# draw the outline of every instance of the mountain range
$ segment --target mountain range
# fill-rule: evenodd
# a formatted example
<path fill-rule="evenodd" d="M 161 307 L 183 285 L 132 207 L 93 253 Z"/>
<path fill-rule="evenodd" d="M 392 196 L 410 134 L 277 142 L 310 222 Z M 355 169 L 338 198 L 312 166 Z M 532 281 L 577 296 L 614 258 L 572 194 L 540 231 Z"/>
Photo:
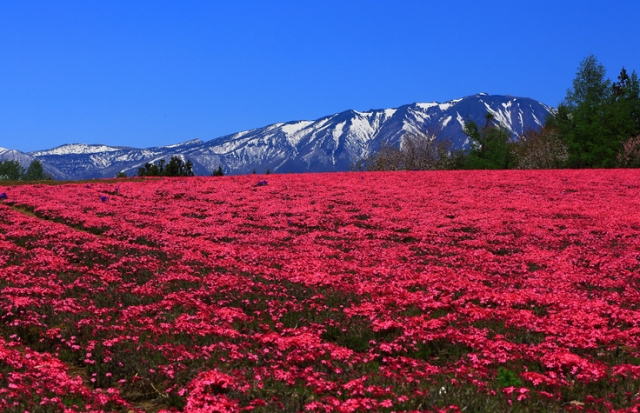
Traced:
<path fill-rule="evenodd" d="M 455 149 L 467 149 L 470 142 L 462 130 L 466 121 L 471 120 L 483 126 L 486 113 L 491 113 L 514 137 L 526 130 L 539 128 L 553 111 L 551 107 L 530 98 L 480 93 L 442 103 L 412 103 L 395 108 L 364 111 L 349 110 L 312 121 L 305 120 L 280 123 L 216 138 L 205 142 L 197 139 L 172 145 L 147 148 L 119 147 L 97 144 L 67 144 L 51 149 L 25 153 L 15 150 L 0 148 L 0 160 L 9 159 L 18 161 L 26 168 L 33 159 L 40 159 L 45 170 L 57 179 L 83 179 L 113 177 L 121 171 L 130 176 L 136 174 L 138 168 L 146 163 L 177 156 L 193 161 L 195 175 L 210 175 L 213 169 L 221 165 L 225 174 L 264 173 L 268 168 L 272 173 L 348 171 L 353 161 L 376 151 L 383 142 L 398 146 L 404 133 L 429 130 L 438 134 L 438 139 L 451 138 Z"/>

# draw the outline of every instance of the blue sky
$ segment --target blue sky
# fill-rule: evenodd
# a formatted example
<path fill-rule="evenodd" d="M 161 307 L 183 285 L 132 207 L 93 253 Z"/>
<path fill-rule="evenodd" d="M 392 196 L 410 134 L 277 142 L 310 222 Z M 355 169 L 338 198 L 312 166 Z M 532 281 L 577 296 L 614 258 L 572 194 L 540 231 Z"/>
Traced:
<path fill-rule="evenodd" d="M 171 144 L 197 138 L 205 140 L 278 122 L 317 118 L 349 109 L 363 110 L 394 107 L 413 102 L 445 101 L 481 92 L 530 97 L 555 107 L 564 97 L 583 58 L 593 53 L 606 68 L 608 76 L 614 80 L 623 66 L 640 72 L 640 31 L 636 28 L 640 15 L 640 3 L 634 0 L 606 3 L 591 1 L 429 1 L 425 0 L 363 1 L 272 0 L 196 1 L 106 1 L 8 0 L 0 2 L 0 147 L 29 151 L 50 148 L 66 143 L 98 143 L 142 147 Z"/>

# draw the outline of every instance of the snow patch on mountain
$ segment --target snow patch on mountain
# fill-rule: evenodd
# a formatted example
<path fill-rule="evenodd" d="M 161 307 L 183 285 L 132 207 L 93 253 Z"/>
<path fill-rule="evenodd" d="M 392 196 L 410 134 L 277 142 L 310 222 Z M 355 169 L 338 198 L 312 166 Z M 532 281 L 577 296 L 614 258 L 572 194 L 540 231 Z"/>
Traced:
<path fill-rule="evenodd" d="M 426 111 L 430 108 L 439 106 L 439 103 L 435 102 L 432 102 L 428 103 L 416 103 L 415 106 Z"/>
<path fill-rule="evenodd" d="M 386 120 L 392 117 L 397 111 L 397 109 L 386 109 L 384 110 L 385 120 Z"/>
<path fill-rule="evenodd" d="M 464 129 L 464 128 L 466 124 L 463 118 L 458 111 L 457 113 L 456 111 L 456 119 L 462 129 Z M 467 142 L 466 140 L 465 142 Z"/>
<path fill-rule="evenodd" d="M 296 146 L 304 136 L 304 132 L 306 128 L 315 122 L 309 121 L 299 121 L 297 122 L 289 123 L 282 125 L 280 129 L 285 135 L 288 142 L 290 146 Z"/>
<path fill-rule="evenodd" d="M 332 133 L 333 138 L 336 148 L 339 144 L 340 138 L 342 136 L 344 127 L 346 125 L 346 121 L 345 121 L 336 125 Z"/>
<path fill-rule="evenodd" d="M 297 121 L 299 122 L 289 123 L 282 125 L 280 129 L 288 136 L 291 136 L 295 134 L 310 125 L 314 123 L 313 121 Z"/>
<path fill-rule="evenodd" d="M 184 142 L 175 144 L 160 147 L 163 148 L 171 149 L 175 148 L 197 144 L 201 143 L 203 142 L 199 139 L 195 139 Z"/>

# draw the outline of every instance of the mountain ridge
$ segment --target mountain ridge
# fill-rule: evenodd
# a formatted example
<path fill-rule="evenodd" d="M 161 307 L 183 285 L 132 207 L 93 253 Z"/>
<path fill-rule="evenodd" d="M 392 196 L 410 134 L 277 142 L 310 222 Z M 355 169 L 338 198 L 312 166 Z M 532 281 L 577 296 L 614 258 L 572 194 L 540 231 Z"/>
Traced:
<path fill-rule="evenodd" d="M 299 120 L 276 123 L 219 137 L 206 141 L 195 139 L 169 145 L 146 148 L 137 148 L 96 144 L 65 144 L 52 149 L 29 152 L 24 155 L 41 161 L 47 170 L 59 179 L 79 179 L 112 177 L 122 171 L 130 175 L 136 174 L 138 168 L 146 163 L 177 156 L 192 160 L 197 175 L 209 175 L 213 169 L 222 166 L 225 174 L 239 174 L 270 170 L 274 172 L 323 172 L 348 170 L 353 161 L 377 150 L 383 142 L 398 145 L 404 133 L 428 130 L 436 132 L 440 138 L 449 137 L 455 148 L 468 148 L 469 140 L 463 132 L 465 122 L 470 119 L 481 125 L 487 112 L 492 113 L 495 119 L 501 122 L 514 137 L 531 128 L 539 128 L 554 109 L 530 98 L 481 93 L 445 102 L 416 102 L 392 108 L 361 111 L 350 109 L 313 120 Z"/>

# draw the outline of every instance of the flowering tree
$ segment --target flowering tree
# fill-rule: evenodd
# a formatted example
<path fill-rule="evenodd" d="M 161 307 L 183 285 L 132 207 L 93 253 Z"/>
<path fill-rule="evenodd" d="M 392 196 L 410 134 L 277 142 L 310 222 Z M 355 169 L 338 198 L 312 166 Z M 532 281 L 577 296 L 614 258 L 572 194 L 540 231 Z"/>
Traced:
<path fill-rule="evenodd" d="M 617 158 L 618 166 L 622 167 L 631 168 L 640 168 L 640 135 L 628 139 L 628 140 L 623 143 L 622 149 L 619 153 Z"/>
<path fill-rule="evenodd" d="M 538 130 L 528 130 L 524 132 L 513 146 L 513 152 L 515 156 L 515 165 L 517 169 L 556 169 L 564 166 L 568 158 L 568 150 L 566 145 L 561 141 L 560 136 L 557 130 L 551 127 L 543 127 Z"/>
<path fill-rule="evenodd" d="M 394 146 L 386 142 L 382 143 L 378 151 L 365 158 L 355 162 L 352 169 L 356 170 L 379 171 L 424 170 L 430 170 L 447 169 L 450 165 L 450 159 L 452 147 L 452 141 L 448 138 L 441 137 L 434 131 L 407 132 L 401 139 L 399 147 Z"/>

